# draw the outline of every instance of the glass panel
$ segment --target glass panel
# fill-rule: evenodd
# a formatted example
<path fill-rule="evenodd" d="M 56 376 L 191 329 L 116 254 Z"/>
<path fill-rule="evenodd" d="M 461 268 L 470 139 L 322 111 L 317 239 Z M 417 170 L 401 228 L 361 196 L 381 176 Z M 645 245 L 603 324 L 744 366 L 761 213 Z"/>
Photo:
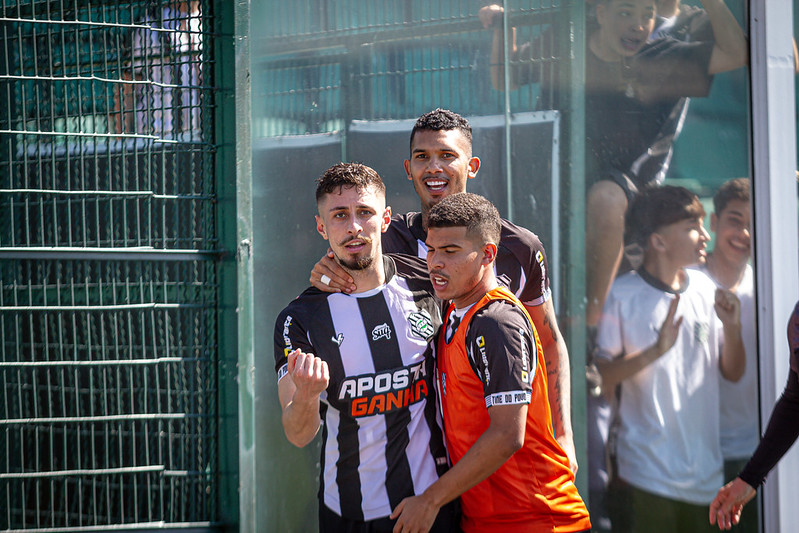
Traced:
<path fill-rule="evenodd" d="M 724 481 L 720 426 L 735 398 L 732 459 L 745 459 L 757 442 L 758 412 L 749 198 L 749 108 L 745 1 L 565 0 L 515 0 L 485 7 L 461 0 L 386 2 L 308 0 L 290 3 L 258 0 L 252 2 L 253 218 L 270 231 L 255 231 L 253 247 L 257 279 L 281 281 L 256 284 L 255 322 L 272 326 L 278 313 L 307 286 L 312 267 L 326 251 L 327 243 L 315 234 L 314 180 L 337 161 L 360 161 L 374 168 L 383 178 L 394 214 L 425 211 L 425 191 L 417 194 L 402 163 L 410 157 L 410 133 L 418 116 L 439 107 L 456 111 L 471 123 L 473 154 L 481 159 L 479 173 L 465 187 L 490 199 L 505 218 L 536 233 L 545 248 L 549 293 L 527 301 L 544 345 L 550 372 L 566 377 L 560 388 L 550 380 L 555 432 L 560 438 L 569 432 L 558 421 L 558 406 L 567 405 L 569 379 L 578 489 L 590 506 L 595 527 L 607 528 L 605 440 L 614 419 L 613 449 L 628 450 L 644 437 L 648 453 L 619 456 L 618 475 L 628 485 L 706 506 Z M 285 460 L 268 467 L 270 479 L 298 479 L 296 488 L 274 495 L 274 507 L 287 510 L 276 518 L 276 527 L 313 527 L 320 440 L 301 452 L 279 438 L 272 443 Z M 681 292 L 679 342 L 665 355 L 613 385 L 613 361 L 654 344 L 674 292 Z M 747 355 L 720 347 L 725 327 L 713 308 L 715 286 L 701 268 L 739 295 Z M 659 194 L 685 194 L 691 209 L 662 209 L 664 220 L 634 223 L 627 233 L 646 246 L 625 248 L 625 213 L 650 187 Z M 275 375 L 268 364 L 258 378 L 265 391 L 260 432 L 282 434 Z M 665 253 L 655 256 L 664 227 L 701 217 L 686 233 L 694 246 L 669 242 Z M 623 285 L 633 278 L 639 285 L 633 295 L 651 290 L 654 299 L 619 303 Z M 714 197 L 732 178 L 742 178 L 730 201 L 714 205 Z M 269 354 L 275 342 L 268 327 L 254 338 L 260 353 Z M 536 321 L 535 307 L 553 305 L 558 323 Z M 569 361 L 557 372 L 558 344 L 547 341 L 564 338 Z M 744 376 L 731 392 L 717 365 L 723 357 L 727 377 Z M 616 525 L 634 518 L 631 505 L 623 502 Z M 507 277 L 510 286 L 520 291 L 531 280 Z M 605 361 L 588 374 L 588 388 L 583 370 L 587 361 Z M 669 265 L 669 275 L 650 265 L 656 256 Z M 708 267 L 692 268 L 708 255 Z M 672 200 L 655 198 L 658 209 Z M 685 485 L 676 490 L 675 471 Z M 721 313 L 731 327 L 736 319 Z"/>

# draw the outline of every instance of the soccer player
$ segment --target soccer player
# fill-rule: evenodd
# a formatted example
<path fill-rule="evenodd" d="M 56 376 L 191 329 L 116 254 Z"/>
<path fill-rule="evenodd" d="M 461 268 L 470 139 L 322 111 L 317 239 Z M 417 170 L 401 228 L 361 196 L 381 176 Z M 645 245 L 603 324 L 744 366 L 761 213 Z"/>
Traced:
<path fill-rule="evenodd" d="M 440 508 L 460 495 L 463 515 L 461 525 L 464 532 L 580 532 L 590 530 L 588 512 L 576 489 L 567 456 L 554 437 L 548 400 L 543 353 L 534 325 L 523 304 L 495 278 L 494 268 L 502 226 L 497 209 L 482 196 L 462 192 L 448 196 L 432 207 L 428 215 L 427 264 L 436 295 L 450 301 L 446 330 L 437 339 L 437 382 L 448 450 L 454 466 L 421 494 L 403 500 L 391 516 L 399 518 L 394 532 L 426 531 Z"/>
<path fill-rule="evenodd" d="M 328 241 L 337 261 L 356 282 L 359 290 L 351 294 L 322 292 L 310 287 L 280 313 L 275 324 L 275 355 L 283 428 L 289 441 L 300 448 L 306 446 L 322 428 L 319 522 L 320 532 L 389 532 L 395 526 L 389 516 L 402 499 L 421 492 L 435 482 L 448 465 L 436 412 L 429 364 L 430 340 L 441 325 L 440 302 L 434 298 L 424 263 L 419 258 L 382 255 L 380 238 L 391 222 L 391 209 L 385 205 L 385 186 L 376 171 L 363 165 L 342 163 L 329 168 L 318 181 L 316 194 L 318 210 L 317 231 Z M 441 509 L 433 531 L 449 531 L 453 520 L 453 505 Z"/>

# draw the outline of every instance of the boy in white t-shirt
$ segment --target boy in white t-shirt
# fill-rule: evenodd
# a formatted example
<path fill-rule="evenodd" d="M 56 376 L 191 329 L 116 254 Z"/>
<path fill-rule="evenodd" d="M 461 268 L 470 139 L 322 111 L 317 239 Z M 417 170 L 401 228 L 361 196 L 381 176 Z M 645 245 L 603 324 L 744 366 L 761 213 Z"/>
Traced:
<path fill-rule="evenodd" d="M 644 191 L 631 206 L 627 218 L 628 240 L 643 247 L 643 265 L 637 270 L 618 277 L 613 284 L 599 324 L 597 362 L 606 394 L 616 393 L 617 421 L 614 450 L 618 478 L 630 486 L 632 531 L 652 533 L 708 531 L 708 508 L 723 477 L 723 461 L 719 441 L 719 374 L 734 382 L 742 377 L 745 367 L 745 353 L 741 335 L 740 304 L 733 292 L 718 288 L 706 274 L 685 268 L 703 261 L 709 237 L 702 224 L 705 212 L 696 195 L 681 187 L 665 186 Z"/>

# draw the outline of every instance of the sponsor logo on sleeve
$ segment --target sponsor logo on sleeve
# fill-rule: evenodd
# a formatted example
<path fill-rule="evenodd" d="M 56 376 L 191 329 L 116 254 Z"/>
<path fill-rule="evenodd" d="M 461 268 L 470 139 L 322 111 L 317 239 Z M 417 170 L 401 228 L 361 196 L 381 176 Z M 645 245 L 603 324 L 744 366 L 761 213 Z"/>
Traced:
<path fill-rule="evenodd" d="M 486 386 L 489 386 L 490 384 L 491 377 L 488 365 L 485 343 L 486 345 L 484 336 L 480 336 L 476 339 L 476 343 L 483 364 L 485 369 L 484 379 Z"/>
<path fill-rule="evenodd" d="M 529 370 L 528 359 L 530 355 L 528 351 L 528 348 L 526 340 L 527 336 L 525 331 L 523 328 L 519 328 L 518 330 L 522 363 L 521 380 L 523 383 L 527 383 L 529 379 Z"/>
<path fill-rule="evenodd" d="M 543 253 L 540 250 L 536 252 L 535 259 L 539 265 L 541 270 L 541 284 L 542 294 L 545 293 L 547 275 L 545 266 Z"/>
<path fill-rule="evenodd" d="M 291 316 L 288 314 L 284 322 L 283 329 L 284 353 L 287 358 L 288 354 L 293 351 L 293 348 L 289 334 L 289 329 L 293 320 Z"/>
<path fill-rule="evenodd" d="M 331 337 L 332 342 L 334 342 L 337 346 L 341 346 L 342 343 L 344 339 L 344 337 L 343 333 L 338 333 L 338 335 L 334 336 Z"/>
<path fill-rule="evenodd" d="M 510 392 L 506 392 L 496 393 L 486 397 L 486 407 L 501 405 L 508 405 L 529 404 L 531 400 L 531 392 L 525 391 L 512 391 Z"/>

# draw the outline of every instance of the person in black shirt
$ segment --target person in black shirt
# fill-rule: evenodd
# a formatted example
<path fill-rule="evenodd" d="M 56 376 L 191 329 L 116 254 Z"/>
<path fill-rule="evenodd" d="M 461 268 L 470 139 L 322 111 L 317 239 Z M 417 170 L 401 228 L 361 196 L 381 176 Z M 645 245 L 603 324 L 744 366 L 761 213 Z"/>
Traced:
<path fill-rule="evenodd" d="M 710 506 L 709 519 L 711 524 L 718 524 L 719 529 L 726 530 L 739 523 L 744 505 L 755 497 L 757 488 L 762 485 L 767 475 L 789 449 L 799 436 L 799 303 L 798 301 L 788 323 L 787 333 L 790 350 L 790 369 L 787 383 L 784 392 L 775 405 L 765 433 L 759 445 L 746 465 L 737 478 L 721 488 Z"/>

